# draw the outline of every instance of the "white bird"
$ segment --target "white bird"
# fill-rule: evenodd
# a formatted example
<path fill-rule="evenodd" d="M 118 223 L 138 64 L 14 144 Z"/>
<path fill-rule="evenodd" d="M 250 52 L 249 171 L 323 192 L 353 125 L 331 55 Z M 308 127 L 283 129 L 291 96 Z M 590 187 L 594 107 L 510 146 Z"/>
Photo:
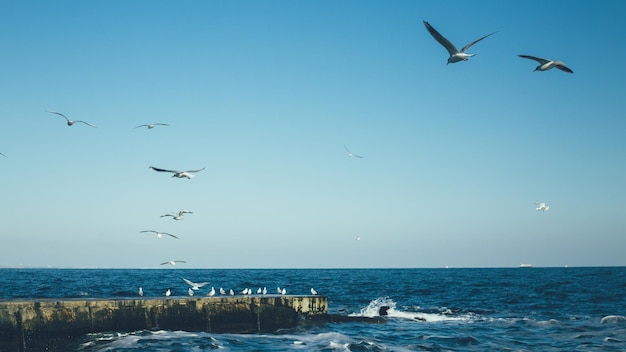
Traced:
<path fill-rule="evenodd" d="M 214 288 L 215 287 L 212 287 L 208 294 L 208 296 L 212 297 L 213 296 L 214 296 L 216 292 Z"/>
<path fill-rule="evenodd" d="M 522 58 L 534 60 L 540 63 L 539 64 L 534 71 L 546 71 L 551 69 L 556 68 L 569 73 L 574 73 L 571 69 L 567 67 L 565 63 L 557 60 L 550 60 L 532 56 L 528 55 L 517 55 Z"/>
<path fill-rule="evenodd" d="M 97 127 L 87 122 L 80 120 L 71 120 L 64 115 L 58 112 L 48 111 L 47 112 L 58 115 L 62 116 L 67 121 L 67 125 L 71 127 L 74 123 L 79 122 L 95 128 L 97 128 Z"/>
<path fill-rule="evenodd" d="M 178 263 L 187 263 L 186 261 L 178 260 L 172 260 L 168 261 L 165 262 L 159 264 L 161 265 L 165 265 L 168 264 L 174 266 Z"/>
<path fill-rule="evenodd" d="M 160 217 L 172 217 L 174 221 L 175 220 L 183 220 L 183 218 L 182 218 L 184 214 L 193 214 L 193 212 L 192 211 L 184 210 L 180 210 L 180 211 L 173 213 L 169 213 L 161 215 Z"/>
<path fill-rule="evenodd" d="M 548 206 L 543 202 L 535 202 L 536 206 L 537 205 L 539 206 L 535 209 L 538 211 L 544 211 L 544 212 L 549 210 L 549 206 Z"/>
<path fill-rule="evenodd" d="M 361 240 L 361 237 L 360 236 L 356 236 L 356 240 L 359 241 Z"/>
<path fill-rule="evenodd" d="M 205 169 L 206 168 L 204 168 L 197 170 L 180 171 L 163 169 L 158 168 L 151 166 L 149 168 L 155 171 L 160 172 L 168 172 L 173 173 L 172 177 L 182 178 L 186 178 L 190 179 L 195 176 L 194 174 L 201 171 Z"/>
<path fill-rule="evenodd" d="M 226 293 L 226 291 L 222 288 L 220 286 L 219 292 L 220 290 L 220 295 L 225 295 Z"/>
<path fill-rule="evenodd" d="M 259 287 L 257 291 L 257 294 L 261 294 L 262 293 L 262 289 Z"/>
<path fill-rule="evenodd" d="M 167 289 L 166 293 L 165 291 L 165 296 L 167 297 L 171 296 L 171 290 L 169 289 Z"/>
<path fill-rule="evenodd" d="M 161 123 L 154 123 L 150 124 L 146 124 L 140 125 L 134 128 L 147 127 L 149 129 L 153 129 L 154 127 L 158 125 L 161 126 L 169 126 L 169 124 Z"/>
<path fill-rule="evenodd" d="M 248 292 L 248 288 L 244 288 L 243 292 L 242 290 L 241 293 L 241 294 L 246 295 Z"/>
<path fill-rule="evenodd" d="M 143 297 L 144 293 L 142 287 L 139 287 L 139 288 L 138 292 L 139 296 Z"/>
<path fill-rule="evenodd" d="M 262 291 L 262 294 L 265 295 L 267 294 L 267 290 L 265 286 Z"/>
<path fill-rule="evenodd" d="M 312 295 L 317 295 L 317 291 L 313 288 L 311 288 L 310 291 Z"/>
<path fill-rule="evenodd" d="M 202 287 L 206 286 L 206 285 L 210 284 L 210 282 L 206 282 L 196 283 L 189 280 L 185 278 L 182 278 L 184 282 L 191 286 L 190 288 L 194 290 L 198 290 Z"/>
<path fill-rule="evenodd" d="M 151 230 L 143 230 L 145 231 L 140 231 L 140 233 L 155 233 L 158 239 L 162 238 L 163 235 L 165 235 L 178 239 L 180 239 L 176 236 L 168 233 Z"/>
<path fill-rule="evenodd" d="M 469 57 L 476 55 L 472 54 L 465 53 L 469 48 L 478 42 L 496 33 L 496 32 L 491 33 L 480 38 L 468 44 L 459 51 L 449 40 L 444 37 L 436 30 L 426 21 L 422 21 L 428 31 L 433 37 L 436 40 L 448 51 L 450 56 L 447 61 L 447 64 L 454 63 L 461 61 L 467 61 Z"/>
<path fill-rule="evenodd" d="M 232 288 L 231 290 L 230 288 L 229 293 L 232 297 L 233 295 L 234 297 L 235 293 Z"/>
<path fill-rule="evenodd" d="M 352 153 L 348 147 L 344 144 L 344 148 L 345 148 L 347 152 L 349 157 L 352 157 L 363 158 L 363 156 L 357 155 Z"/>
<path fill-rule="evenodd" d="M 280 287 L 277 287 L 277 294 L 281 294 L 281 292 L 282 292 Z"/>
<path fill-rule="evenodd" d="M 286 293 L 286 288 L 282 288 L 281 293 L 281 295 L 285 295 Z"/>
<path fill-rule="evenodd" d="M 194 295 L 194 291 L 190 288 L 188 288 L 188 294 L 189 296 L 193 296 Z"/>

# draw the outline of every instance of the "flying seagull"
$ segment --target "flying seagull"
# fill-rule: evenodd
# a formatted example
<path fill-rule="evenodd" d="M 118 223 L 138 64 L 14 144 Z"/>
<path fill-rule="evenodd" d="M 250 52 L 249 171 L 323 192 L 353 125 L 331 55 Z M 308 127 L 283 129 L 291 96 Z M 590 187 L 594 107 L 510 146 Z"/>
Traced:
<path fill-rule="evenodd" d="M 427 22 L 428 21 L 423 21 L 425 26 L 428 31 L 440 44 L 446 48 L 450 55 L 447 61 L 447 64 L 454 63 L 461 61 L 467 61 L 469 57 L 476 55 L 474 54 L 465 53 L 471 46 L 484 39 L 496 33 L 496 32 L 491 33 L 480 38 L 468 44 L 459 51 L 449 40 L 444 37 Z"/>
<path fill-rule="evenodd" d="M 178 260 L 170 260 L 159 264 L 162 265 L 166 265 L 168 264 L 174 266 L 178 263 L 187 263 L 186 261 Z"/>
<path fill-rule="evenodd" d="M 161 215 L 160 217 L 172 217 L 173 220 L 182 220 L 183 215 L 186 214 L 193 214 L 193 212 L 192 211 L 184 210 L 180 210 L 179 212 L 175 213 L 169 213 Z"/>
<path fill-rule="evenodd" d="M 95 128 L 97 128 L 97 127 L 87 122 L 80 120 L 71 120 L 64 115 L 58 112 L 48 111 L 47 112 L 58 115 L 62 116 L 67 121 L 67 125 L 71 127 L 74 123 L 79 122 Z"/>
<path fill-rule="evenodd" d="M 166 235 L 174 238 L 179 239 L 177 236 L 167 233 L 163 232 L 160 232 L 152 230 L 143 230 L 145 231 L 140 231 L 140 233 L 146 233 L 150 232 L 151 233 L 155 233 L 158 239 L 162 238 L 162 235 Z"/>
<path fill-rule="evenodd" d="M 549 210 L 549 206 L 548 206 L 543 202 L 536 202 L 535 204 L 539 206 L 535 209 L 538 211 L 542 211 L 544 212 Z"/>
<path fill-rule="evenodd" d="M 207 282 L 195 283 L 185 278 L 182 278 L 184 282 L 191 286 L 192 289 L 194 290 L 198 290 L 202 287 L 207 285 L 211 282 Z"/>
<path fill-rule="evenodd" d="M 528 55 L 517 55 L 522 58 L 534 60 L 540 63 L 539 64 L 534 71 L 546 71 L 551 69 L 556 68 L 569 73 L 573 73 L 573 71 L 569 68 L 563 62 L 556 60 L 549 60 Z"/>
<path fill-rule="evenodd" d="M 197 170 L 182 171 L 170 170 L 162 169 L 150 166 L 149 168 L 155 171 L 160 172 L 168 172 L 173 173 L 173 177 L 182 178 L 186 178 L 190 179 L 196 175 L 193 175 L 193 174 L 201 171 L 205 169 L 206 168 L 204 168 Z"/>
<path fill-rule="evenodd" d="M 349 157 L 352 157 L 363 158 L 363 156 L 357 155 L 352 153 L 346 145 L 344 143 L 344 148 L 345 148 L 347 152 Z"/>
<path fill-rule="evenodd" d="M 156 126 L 169 126 L 169 124 L 161 123 L 154 123 L 150 124 L 146 124 L 140 125 L 134 128 L 147 127 L 148 129 L 152 129 Z"/>

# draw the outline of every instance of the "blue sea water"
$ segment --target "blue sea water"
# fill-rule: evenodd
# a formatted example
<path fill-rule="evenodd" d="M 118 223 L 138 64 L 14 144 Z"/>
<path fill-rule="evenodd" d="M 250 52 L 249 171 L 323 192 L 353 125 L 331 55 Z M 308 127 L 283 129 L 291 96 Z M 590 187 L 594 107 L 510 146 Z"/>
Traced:
<path fill-rule="evenodd" d="M 239 292 L 244 288 L 266 287 L 274 293 L 277 287 L 285 287 L 288 294 L 308 295 L 311 287 L 329 298 L 329 313 L 356 316 L 376 316 L 380 307 L 385 305 L 391 307 L 383 324 L 356 322 L 303 326 L 270 334 L 218 334 L 178 331 L 158 331 L 110 332 L 87 335 L 67 348 L 68 351 L 94 352 L 99 351 L 207 351 L 217 349 L 223 351 L 626 351 L 626 268 L 621 267 L 569 268 L 412 269 L 228 269 L 0 269 L 0 291 L 4 299 L 67 298 L 73 297 L 106 298 L 136 297 L 138 288 L 142 287 L 146 296 L 162 296 L 169 287 L 174 296 L 185 296 L 188 287 L 180 277 L 185 277 L 195 282 L 210 281 L 210 285 L 202 289 L 200 294 L 208 292 L 211 286 Z"/>

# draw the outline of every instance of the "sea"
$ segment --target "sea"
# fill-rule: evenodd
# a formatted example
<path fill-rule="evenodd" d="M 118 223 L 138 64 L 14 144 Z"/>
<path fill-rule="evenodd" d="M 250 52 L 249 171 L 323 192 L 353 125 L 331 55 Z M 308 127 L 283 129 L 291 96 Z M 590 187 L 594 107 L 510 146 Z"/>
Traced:
<path fill-rule="evenodd" d="M 213 287 L 239 292 L 246 288 L 256 289 L 265 287 L 274 294 L 278 287 L 286 289 L 288 295 L 309 295 L 311 287 L 329 299 L 329 313 L 348 316 L 376 317 L 383 306 L 389 307 L 382 323 L 373 324 L 356 320 L 347 322 L 314 324 L 269 333 L 247 334 L 220 334 L 174 330 L 113 331 L 86 335 L 67 345 L 67 351 L 104 352 L 166 351 L 170 352 L 203 351 L 519 351 L 626 351 L 626 267 L 526 267 L 518 268 L 364 269 L 24 269 L 0 269 L 0 289 L 3 299 L 72 298 L 119 298 L 136 297 L 141 286 L 146 296 L 162 297 L 168 288 L 174 296 L 186 296 L 188 287 L 183 277 L 195 282 L 211 281 L 197 293 L 205 294 Z"/>

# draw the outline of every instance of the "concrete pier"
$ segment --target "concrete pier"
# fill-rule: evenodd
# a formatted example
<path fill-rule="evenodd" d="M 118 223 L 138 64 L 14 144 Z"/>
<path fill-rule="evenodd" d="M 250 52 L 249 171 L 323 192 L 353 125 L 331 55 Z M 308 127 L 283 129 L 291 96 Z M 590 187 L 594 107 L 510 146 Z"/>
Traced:
<path fill-rule="evenodd" d="M 88 333 L 105 332 L 128 332 L 146 329 L 156 329 L 198 331 L 218 333 L 245 333 L 270 332 L 285 328 L 293 328 L 303 319 L 309 317 L 327 317 L 328 298 L 324 296 L 290 296 L 268 295 L 264 296 L 145 298 L 135 299 L 90 299 L 11 301 L 0 301 L 0 352 L 55 351 L 65 344 Z"/>

